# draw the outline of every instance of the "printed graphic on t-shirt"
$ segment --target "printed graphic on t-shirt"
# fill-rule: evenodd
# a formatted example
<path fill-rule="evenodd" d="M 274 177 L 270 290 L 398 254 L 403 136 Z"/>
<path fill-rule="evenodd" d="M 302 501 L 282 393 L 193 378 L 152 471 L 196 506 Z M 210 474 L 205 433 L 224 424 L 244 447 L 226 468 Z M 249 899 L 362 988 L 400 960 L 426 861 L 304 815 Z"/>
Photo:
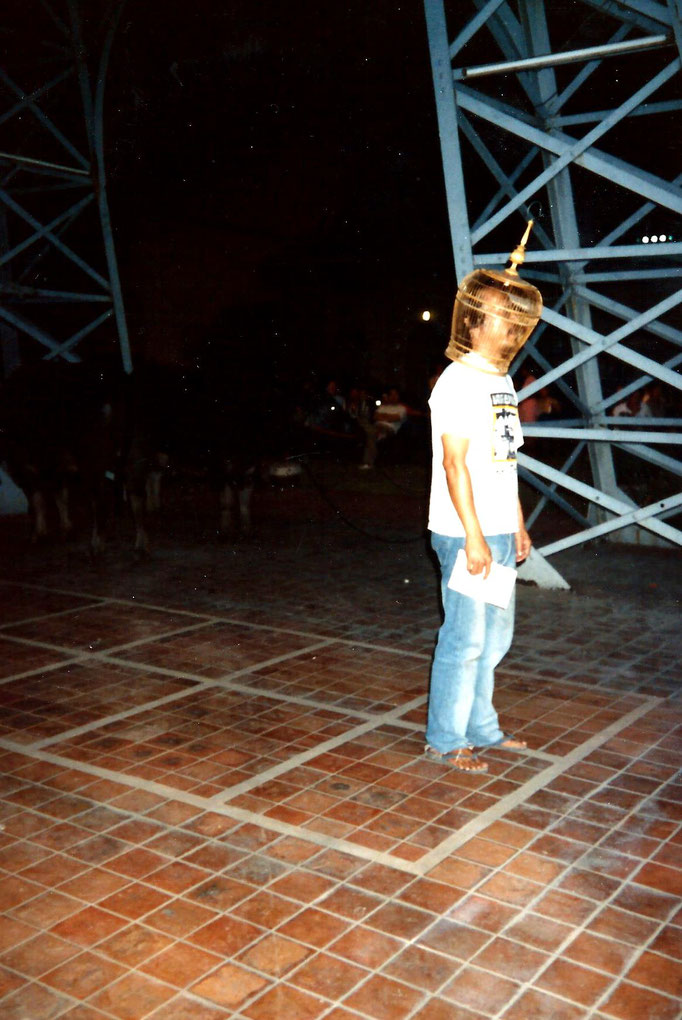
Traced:
<path fill-rule="evenodd" d="M 517 443 L 518 419 L 517 401 L 512 392 L 491 393 L 491 400 L 493 416 L 492 438 L 492 459 L 495 464 L 515 464 Z"/>

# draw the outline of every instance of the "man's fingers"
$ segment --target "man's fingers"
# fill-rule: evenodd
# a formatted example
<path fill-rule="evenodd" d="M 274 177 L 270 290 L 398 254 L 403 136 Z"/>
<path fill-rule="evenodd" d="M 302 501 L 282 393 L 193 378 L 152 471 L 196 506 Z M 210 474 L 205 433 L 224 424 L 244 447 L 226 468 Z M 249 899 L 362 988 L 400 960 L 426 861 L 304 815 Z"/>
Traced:
<path fill-rule="evenodd" d="M 468 560 L 467 567 L 468 571 L 473 575 L 483 573 L 484 578 L 487 578 L 491 569 L 491 560 Z"/>

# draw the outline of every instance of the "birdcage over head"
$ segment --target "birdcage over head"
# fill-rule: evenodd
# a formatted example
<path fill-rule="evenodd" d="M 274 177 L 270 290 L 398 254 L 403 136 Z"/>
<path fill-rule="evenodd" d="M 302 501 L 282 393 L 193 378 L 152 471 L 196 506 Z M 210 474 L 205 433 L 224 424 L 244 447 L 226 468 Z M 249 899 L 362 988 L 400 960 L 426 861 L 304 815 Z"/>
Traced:
<path fill-rule="evenodd" d="M 524 261 L 526 244 L 532 224 L 530 220 L 521 243 L 510 256 L 510 265 L 506 270 L 477 269 L 465 277 L 457 292 L 453 313 L 450 342 L 444 354 L 452 360 L 464 359 L 479 369 L 496 374 L 506 374 L 515 356 L 529 337 L 541 314 L 543 303 L 538 289 L 518 276 L 517 267 Z"/>

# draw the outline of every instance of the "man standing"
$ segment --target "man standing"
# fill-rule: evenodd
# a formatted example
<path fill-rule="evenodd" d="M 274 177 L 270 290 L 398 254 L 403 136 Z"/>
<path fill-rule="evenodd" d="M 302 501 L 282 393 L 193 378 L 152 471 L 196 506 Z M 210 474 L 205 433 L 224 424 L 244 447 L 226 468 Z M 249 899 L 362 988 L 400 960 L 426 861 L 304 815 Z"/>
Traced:
<path fill-rule="evenodd" d="M 492 562 L 511 567 L 528 556 L 531 546 L 518 496 L 516 452 L 522 441 L 516 394 L 506 368 L 533 328 L 527 312 L 521 325 L 517 307 L 510 304 L 508 283 L 473 287 L 467 296 L 461 287 L 453 321 L 453 337 L 446 353 L 453 361 L 437 380 L 430 398 L 433 463 L 428 525 L 441 568 L 444 621 L 440 629 L 431 674 L 425 751 L 428 756 L 465 772 L 485 772 L 488 764 L 477 757 L 475 748 L 524 749 L 526 742 L 503 734 L 493 704 L 494 670 L 511 645 L 514 619 L 514 595 L 506 609 L 464 595 L 448 586 L 459 549 L 464 549 L 468 573 L 488 577 Z M 512 274 L 488 274 L 502 278 Z"/>

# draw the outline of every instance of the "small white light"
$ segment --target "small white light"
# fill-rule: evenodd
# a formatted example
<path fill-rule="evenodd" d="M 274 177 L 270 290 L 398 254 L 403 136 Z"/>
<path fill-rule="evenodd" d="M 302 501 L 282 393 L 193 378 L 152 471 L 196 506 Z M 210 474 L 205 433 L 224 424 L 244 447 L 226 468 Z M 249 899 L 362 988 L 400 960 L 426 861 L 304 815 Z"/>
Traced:
<path fill-rule="evenodd" d="M 381 401 L 380 399 L 376 399 L 375 402 L 375 406 L 379 407 L 380 405 L 381 407 Z"/>
<path fill-rule="evenodd" d="M 646 235 L 642 237 L 642 243 L 647 244 L 648 244 L 650 239 L 648 235 Z"/>
<path fill-rule="evenodd" d="M 422 313 L 422 320 L 426 322 L 430 320 L 431 318 L 431 312 L 428 310 L 424 310 Z"/>
<path fill-rule="evenodd" d="M 666 240 L 666 235 L 659 235 L 659 242 L 665 242 Z"/>
<path fill-rule="evenodd" d="M 651 240 L 652 243 L 657 243 L 658 241 L 658 236 L 656 235 L 652 235 L 650 240 Z"/>

